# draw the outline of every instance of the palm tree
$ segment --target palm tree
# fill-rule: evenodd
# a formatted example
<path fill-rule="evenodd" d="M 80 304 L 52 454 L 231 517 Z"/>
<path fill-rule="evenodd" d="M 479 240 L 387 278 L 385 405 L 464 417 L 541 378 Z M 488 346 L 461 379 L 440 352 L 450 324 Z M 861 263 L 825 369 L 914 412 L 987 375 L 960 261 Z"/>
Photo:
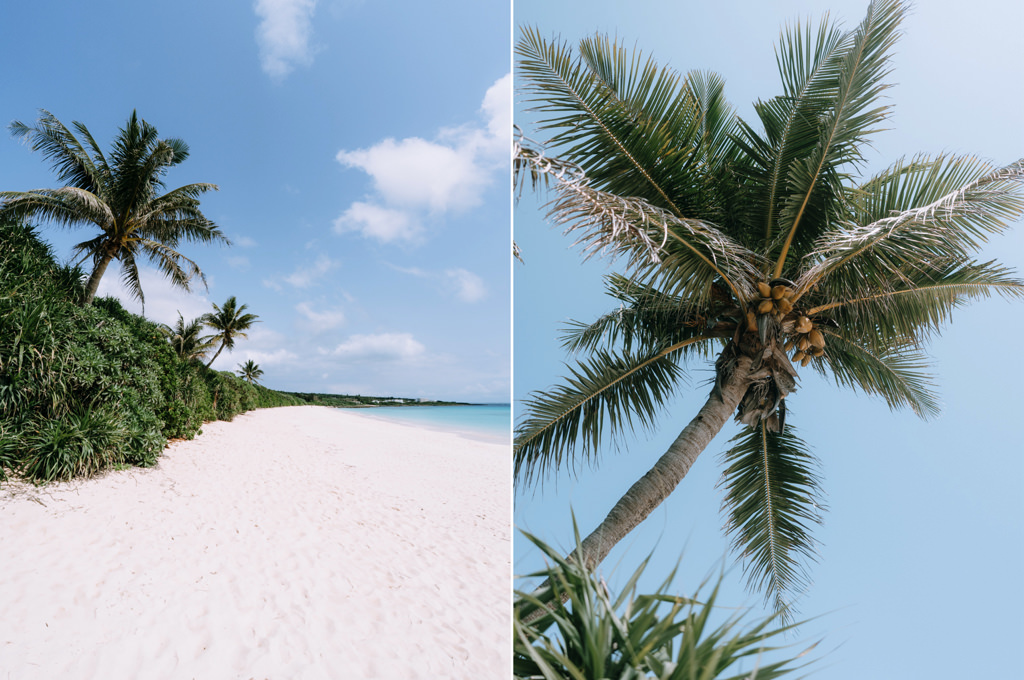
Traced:
<path fill-rule="evenodd" d="M 178 356 L 185 361 L 201 361 L 214 343 L 210 337 L 200 336 L 204 326 L 202 317 L 191 320 L 189 323 L 185 323 L 182 315 L 179 311 L 179 317 L 173 328 L 162 324 L 160 329 L 168 339 Z"/>
<path fill-rule="evenodd" d="M 794 391 L 799 368 L 808 368 L 925 417 L 937 412 L 922 348 L 960 305 L 991 294 L 1024 298 L 1024 286 L 1007 267 L 973 257 L 988 235 L 1003 231 L 1024 212 L 1024 159 L 1000 168 L 963 155 L 920 156 L 900 160 L 872 177 L 858 178 L 865 146 L 890 113 L 879 101 L 905 5 L 897 0 L 874 0 L 856 29 L 844 32 L 828 22 L 784 31 L 777 53 L 783 94 L 755 104 L 756 124 L 739 119 L 724 98 L 722 80 L 712 73 L 677 74 L 598 36 L 581 41 L 577 58 L 566 44 L 545 41 L 534 29 L 525 29 L 517 46 L 524 95 L 539 114 L 537 129 L 552 131 L 544 147 L 521 137 L 516 152 L 517 184 L 545 182 L 556 192 L 548 217 L 576 235 L 588 256 L 600 251 L 621 257 L 626 272 L 606 277 L 618 308 L 593 322 L 572 324 L 564 338 L 569 351 L 588 354 L 560 386 L 531 394 L 517 427 L 514 454 L 516 484 L 524 486 L 560 468 L 595 460 L 601 444 L 639 425 L 649 427 L 691 360 L 713 358 L 716 376 L 708 400 L 655 465 L 632 486 L 577 550 L 591 569 L 670 494 L 731 415 L 745 426 L 726 451 L 725 500 L 732 543 L 748 562 L 748 579 L 781 609 L 806 576 L 800 560 L 814 555 L 810 526 L 820 521 L 815 459 L 786 418 L 786 397 Z"/>
<path fill-rule="evenodd" d="M 244 338 L 248 336 L 246 332 L 254 323 L 258 322 L 258 317 L 250 313 L 243 313 L 248 306 L 244 304 L 238 307 L 235 296 L 230 296 L 222 308 L 213 302 L 214 313 L 207 313 L 202 318 L 203 323 L 216 331 L 211 337 L 212 342 L 220 341 L 220 345 L 217 351 L 206 366 L 210 367 L 224 348 L 233 349 L 236 338 Z"/>
<path fill-rule="evenodd" d="M 251 384 L 257 384 L 259 378 L 265 373 L 261 368 L 250 359 L 244 364 L 240 364 L 237 372 L 242 379 L 247 381 Z"/>
<path fill-rule="evenodd" d="M 9 126 L 13 136 L 29 142 L 33 151 L 41 151 L 64 186 L 57 189 L 40 189 L 23 192 L 0 192 L 1 213 L 18 218 L 39 216 L 66 227 L 93 226 L 100 230 L 96 236 L 75 246 L 75 253 L 92 260 L 93 269 L 85 288 L 83 304 L 90 305 L 108 265 L 114 260 L 120 261 L 122 278 L 130 293 L 144 303 L 144 296 L 139 279 L 137 258 L 143 254 L 175 284 L 189 291 L 191 278 L 197 276 L 205 283 L 205 277 L 197 264 L 176 250 L 181 240 L 230 243 L 213 223 L 204 217 L 199 208 L 199 196 L 217 186 L 203 183 L 189 184 L 165 193 L 162 178 L 170 168 L 183 162 L 189 155 L 188 145 L 180 139 L 158 139 L 156 129 L 133 113 L 115 139 L 108 160 L 84 124 L 72 122 L 78 137 L 51 113 L 42 109 L 35 127 L 16 121 Z"/>

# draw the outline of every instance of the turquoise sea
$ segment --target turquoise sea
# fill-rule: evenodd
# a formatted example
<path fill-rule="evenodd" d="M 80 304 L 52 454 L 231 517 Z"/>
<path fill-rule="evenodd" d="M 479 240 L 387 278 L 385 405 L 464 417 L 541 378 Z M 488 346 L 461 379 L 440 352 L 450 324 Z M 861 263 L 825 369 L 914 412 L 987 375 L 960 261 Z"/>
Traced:
<path fill-rule="evenodd" d="M 430 406 L 384 407 L 357 409 L 358 414 L 371 417 L 420 425 L 434 429 L 453 432 L 495 443 L 509 444 L 511 440 L 511 404 L 482 404 L 462 406 Z"/>

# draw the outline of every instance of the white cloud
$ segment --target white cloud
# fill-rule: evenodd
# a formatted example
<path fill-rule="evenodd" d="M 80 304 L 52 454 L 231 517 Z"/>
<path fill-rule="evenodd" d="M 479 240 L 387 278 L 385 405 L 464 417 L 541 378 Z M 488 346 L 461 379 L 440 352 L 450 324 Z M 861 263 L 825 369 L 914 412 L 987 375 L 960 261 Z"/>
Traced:
<path fill-rule="evenodd" d="M 355 202 L 338 218 L 334 221 L 334 232 L 339 233 L 356 230 L 366 237 L 373 238 L 385 243 L 397 240 L 409 241 L 414 239 L 421 233 L 422 229 L 417 220 L 406 212 L 362 202 Z"/>
<path fill-rule="evenodd" d="M 212 304 L 206 296 L 198 292 L 204 290 L 201 281 L 193 280 L 191 293 L 173 286 L 157 269 L 144 266 L 139 266 L 139 277 L 145 299 L 145 317 L 152 321 L 172 325 L 177 321 L 179 310 L 186 322 L 212 311 Z M 120 280 L 119 271 L 114 267 L 110 267 L 98 286 L 97 296 L 108 296 L 117 297 L 125 309 L 133 313 L 142 314 L 143 305 L 131 296 Z"/>
<path fill-rule="evenodd" d="M 226 258 L 228 265 L 233 268 L 239 270 L 247 270 L 250 266 L 250 260 L 244 256 L 231 256 Z"/>
<path fill-rule="evenodd" d="M 336 327 L 344 323 L 345 319 L 344 313 L 340 310 L 326 310 L 322 312 L 315 311 L 310 303 L 303 302 L 296 306 L 296 310 L 308 319 L 314 331 L 318 332 Z"/>
<path fill-rule="evenodd" d="M 312 265 L 301 265 L 291 274 L 280 279 L 296 288 L 307 288 L 318 282 L 327 273 L 339 266 L 338 262 L 332 260 L 325 255 L 321 254 Z M 283 290 L 278 279 L 264 279 L 263 284 L 275 290 Z"/>
<path fill-rule="evenodd" d="M 265 370 L 271 366 L 294 363 L 299 357 L 286 347 L 290 344 L 282 334 L 267 327 L 263 323 L 258 323 L 246 332 L 246 338 L 238 338 L 232 350 L 224 349 L 217 358 L 212 367 L 216 370 L 234 372 L 239 365 L 251 360 Z"/>
<path fill-rule="evenodd" d="M 456 294 L 459 299 L 465 302 L 476 302 L 482 299 L 486 296 L 486 288 L 481 278 L 475 274 L 464 269 L 458 268 L 446 270 L 445 274 L 449 281 L 456 286 Z"/>
<path fill-rule="evenodd" d="M 379 334 L 359 334 L 353 335 L 328 352 L 332 355 L 348 359 L 366 359 L 405 360 L 414 358 L 424 353 L 425 347 L 408 333 L 383 333 Z"/>
<path fill-rule="evenodd" d="M 257 42 L 259 47 L 262 69 L 274 80 L 280 82 L 298 65 L 308 66 L 313 61 L 313 51 L 309 44 L 312 19 L 318 0 L 256 0 L 254 9 L 261 21 L 257 29 Z"/>
<path fill-rule="evenodd" d="M 375 193 L 368 202 L 355 202 L 335 223 L 335 231 L 360 231 L 363 235 L 384 240 L 410 239 L 419 235 L 418 230 L 397 228 L 396 223 L 418 224 L 414 217 L 420 210 L 433 214 L 470 209 L 481 202 L 484 189 L 492 183 L 495 171 L 507 170 L 511 148 L 511 74 L 497 80 L 486 92 L 480 109 L 485 119 L 484 125 L 470 124 L 439 130 L 434 141 L 413 137 L 401 139 L 387 138 L 368 148 L 338 151 L 336 158 L 343 166 L 361 169 L 370 176 Z"/>
<path fill-rule="evenodd" d="M 251 238 L 247 236 L 242 235 L 240 236 L 232 236 L 231 238 L 233 245 L 245 248 L 251 248 L 256 246 L 257 242 Z"/>
<path fill-rule="evenodd" d="M 481 187 L 487 184 L 488 177 L 478 169 L 472 150 L 451 147 L 417 138 L 409 138 L 398 141 L 388 138 L 368 149 L 337 153 L 337 160 L 347 166 L 360 168 L 373 178 L 374 186 L 386 203 L 412 208 L 427 208 L 436 212 L 468 208 L 479 203 Z"/>
<path fill-rule="evenodd" d="M 484 100 L 481 108 L 488 121 L 487 126 L 489 134 L 493 141 L 503 145 L 504 153 L 511 154 L 512 110 L 512 74 L 507 74 L 492 85 L 485 94 Z"/>

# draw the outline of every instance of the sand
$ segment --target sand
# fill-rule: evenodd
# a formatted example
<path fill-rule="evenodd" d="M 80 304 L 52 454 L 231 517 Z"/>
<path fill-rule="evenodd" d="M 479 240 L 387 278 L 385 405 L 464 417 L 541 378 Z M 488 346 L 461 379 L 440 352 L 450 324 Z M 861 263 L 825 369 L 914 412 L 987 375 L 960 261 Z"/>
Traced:
<path fill-rule="evenodd" d="M 229 422 L 207 423 L 195 441 L 171 443 L 155 468 L 112 472 L 98 478 L 39 488 L 17 483 L 0 485 L 0 680 L 171 679 L 508 678 L 511 667 L 511 509 L 508 447 L 322 407 L 291 407 L 252 411 Z"/>

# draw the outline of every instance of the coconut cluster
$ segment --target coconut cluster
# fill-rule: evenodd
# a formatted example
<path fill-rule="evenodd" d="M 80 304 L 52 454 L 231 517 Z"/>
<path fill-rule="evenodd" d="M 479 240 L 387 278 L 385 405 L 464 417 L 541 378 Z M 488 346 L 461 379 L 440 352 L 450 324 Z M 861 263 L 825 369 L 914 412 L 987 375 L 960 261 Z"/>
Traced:
<path fill-rule="evenodd" d="M 765 282 L 757 282 L 760 299 L 753 302 L 747 313 L 747 330 L 757 331 L 757 316 L 770 314 L 780 321 L 794 310 L 792 289 L 785 285 L 779 284 L 773 286 Z M 809 317 L 799 314 L 795 319 L 793 330 L 785 345 L 786 353 L 796 350 L 791 359 L 795 362 L 799 361 L 802 366 L 807 366 L 813 357 L 821 357 L 824 353 L 825 341 L 824 336 Z"/>

